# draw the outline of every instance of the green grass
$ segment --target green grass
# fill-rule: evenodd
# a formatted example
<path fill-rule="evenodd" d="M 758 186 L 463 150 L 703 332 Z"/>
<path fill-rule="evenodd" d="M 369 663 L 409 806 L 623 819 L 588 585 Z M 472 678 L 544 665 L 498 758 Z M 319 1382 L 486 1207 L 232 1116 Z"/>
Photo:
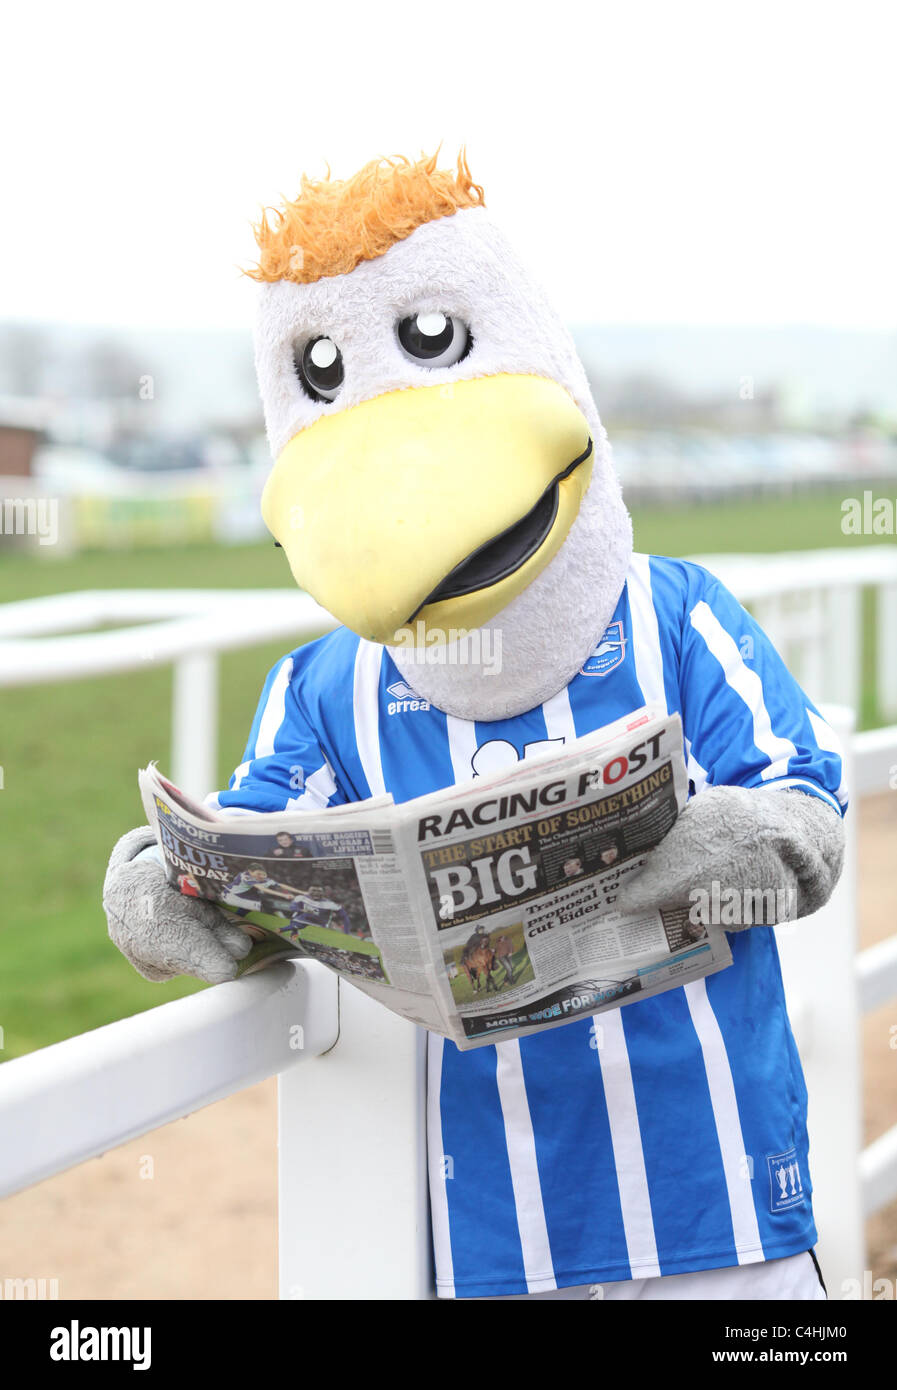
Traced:
<path fill-rule="evenodd" d="M 155 548 L 56 557 L 51 549 L 34 556 L 0 551 L 0 602 L 84 589 L 131 588 L 277 588 L 291 585 L 293 581 L 283 552 L 271 543 L 225 547 L 208 544 L 193 544 L 188 548 L 167 549 Z"/>
<path fill-rule="evenodd" d="M 741 551 L 772 553 L 782 551 L 865 545 L 878 542 L 893 543 L 893 539 L 885 537 L 845 537 L 841 531 L 841 503 L 845 495 L 853 495 L 850 483 L 842 483 L 836 489 L 775 498 L 761 496 L 729 502 L 696 503 L 687 506 L 633 510 L 636 548 L 642 552 L 679 556 L 690 554 Z"/>
<path fill-rule="evenodd" d="M 3 900 L 0 934 L 0 1025 L 4 1060 L 201 988 L 186 979 L 162 986 L 143 981 L 109 944 L 100 902 L 102 882 L 110 847 L 124 830 L 143 821 L 135 770 L 153 757 L 169 770 L 171 670 L 149 668 L 139 673 L 0 691 L 0 764 L 4 770 L 0 806 Z M 83 555 L 65 558 L 0 554 L 0 602 L 78 589 L 133 587 L 278 587 L 292 583 L 282 553 L 269 544 L 223 548 L 210 546 Z M 640 509 L 635 516 L 636 542 L 640 550 L 677 555 L 704 551 L 797 549 L 863 543 L 840 535 L 840 492 L 819 496 L 673 509 Z M 289 644 L 280 642 L 224 655 L 221 662 L 221 685 L 219 785 L 223 786 L 242 753 L 265 672 Z M 862 714 L 866 723 L 877 722 L 869 680 Z M 871 673 L 872 647 L 867 641 L 865 659 Z"/>

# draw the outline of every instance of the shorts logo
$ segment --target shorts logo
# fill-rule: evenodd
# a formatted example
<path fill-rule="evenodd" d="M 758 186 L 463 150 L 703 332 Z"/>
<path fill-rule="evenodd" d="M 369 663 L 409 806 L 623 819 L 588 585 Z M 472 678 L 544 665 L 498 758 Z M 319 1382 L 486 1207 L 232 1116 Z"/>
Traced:
<path fill-rule="evenodd" d="M 780 1212 L 803 1202 L 806 1198 L 795 1147 L 784 1153 L 767 1157 L 770 1186 L 770 1209 L 772 1213 Z"/>
<path fill-rule="evenodd" d="M 604 676 L 621 664 L 624 659 L 626 642 L 622 621 L 618 620 L 609 625 L 581 669 L 581 674 L 589 676 Z"/>

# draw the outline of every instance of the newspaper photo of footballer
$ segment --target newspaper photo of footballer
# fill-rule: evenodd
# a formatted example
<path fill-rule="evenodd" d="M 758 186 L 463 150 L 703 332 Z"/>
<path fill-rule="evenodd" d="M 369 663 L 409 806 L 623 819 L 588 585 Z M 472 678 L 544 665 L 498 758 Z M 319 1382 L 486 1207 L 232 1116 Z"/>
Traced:
<path fill-rule="evenodd" d="M 288 919 L 286 930 L 293 940 L 309 927 L 323 928 L 334 933 L 366 939 L 368 934 L 362 896 L 352 859 L 301 859 L 294 860 L 252 860 L 219 891 L 219 902 L 240 915 L 253 911 Z"/>
<path fill-rule="evenodd" d="M 361 892 L 352 859 L 304 860 L 289 862 L 254 861 L 226 886 L 219 902 L 238 914 L 247 930 L 259 925 L 289 941 L 299 954 L 361 978 L 390 983 L 379 950 L 368 931 Z"/>
<path fill-rule="evenodd" d="M 310 928 L 324 929 L 331 934 L 370 940 L 363 900 L 354 863 L 350 858 L 313 860 L 305 856 L 292 860 L 277 860 L 232 856 L 231 862 L 241 867 L 222 879 L 199 865 L 189 873 L 178 873 L 176 880 L 179 890 L 189 896 L 199 896 L 218 903 L 243 920 L 251 914 L 263 914 L 279 920 L 271 923 L 272 928 L 287 932 L 294 941 Z"/>

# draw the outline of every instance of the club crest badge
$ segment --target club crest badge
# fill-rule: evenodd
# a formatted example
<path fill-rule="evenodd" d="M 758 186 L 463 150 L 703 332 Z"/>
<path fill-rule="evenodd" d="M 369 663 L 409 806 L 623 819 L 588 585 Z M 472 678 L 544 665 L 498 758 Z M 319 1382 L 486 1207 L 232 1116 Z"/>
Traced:
<path fill-rule="evenodd" d="M 626 640 L 623 631 L 622 621 L 618 620 L 609 625 L 581 669 L 581 674 L 588 676 L 605 676 L 623 662 L 625 655 Z"/>

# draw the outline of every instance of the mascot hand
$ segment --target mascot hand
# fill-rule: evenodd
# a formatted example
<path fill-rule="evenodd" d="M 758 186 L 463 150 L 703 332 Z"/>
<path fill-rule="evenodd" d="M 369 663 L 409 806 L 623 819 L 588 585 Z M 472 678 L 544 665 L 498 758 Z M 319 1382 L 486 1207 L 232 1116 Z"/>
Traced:
<path fill-rule="evenodd" d="M 727 897 L 734 920 L 722 923 L 732 931 L 748 925 L 792 920 L 814 913 L 827 901 L 840 875 L 844 853 L 844 825 L 838 813 L 818 797 L 796 790 L 721 786 L 708 788 L 690 800 L 669 833 L 650 854 L 643 870 L 621 889 L 616 906 L 625 913 L 662 908 L 695 908 L 695 921 L 706 920 L 699 907 L 711 901 L 714 882 L 720 895 L 734 889 Z M 766 890 L 765 898 L 747 898 L 745 894 Z"/>
<path fill-rule="evenodd" d="M 204 901 L 182 895 L 167 882 L 161 863 L 151 857 L 138 857 L 144 849 L 156 844 L 155 836 L 148 826 L 127 832 L 116 844 L 110 859 L 103 890 L 103 900 L 110 938 L 135 968 L 147 979 L 156 983 L 184 973 L 214 984 L 234 979 L 238 961 L 247 955 L 253 944 L 249 936 L 227 920 L 219 909 Z"/>

